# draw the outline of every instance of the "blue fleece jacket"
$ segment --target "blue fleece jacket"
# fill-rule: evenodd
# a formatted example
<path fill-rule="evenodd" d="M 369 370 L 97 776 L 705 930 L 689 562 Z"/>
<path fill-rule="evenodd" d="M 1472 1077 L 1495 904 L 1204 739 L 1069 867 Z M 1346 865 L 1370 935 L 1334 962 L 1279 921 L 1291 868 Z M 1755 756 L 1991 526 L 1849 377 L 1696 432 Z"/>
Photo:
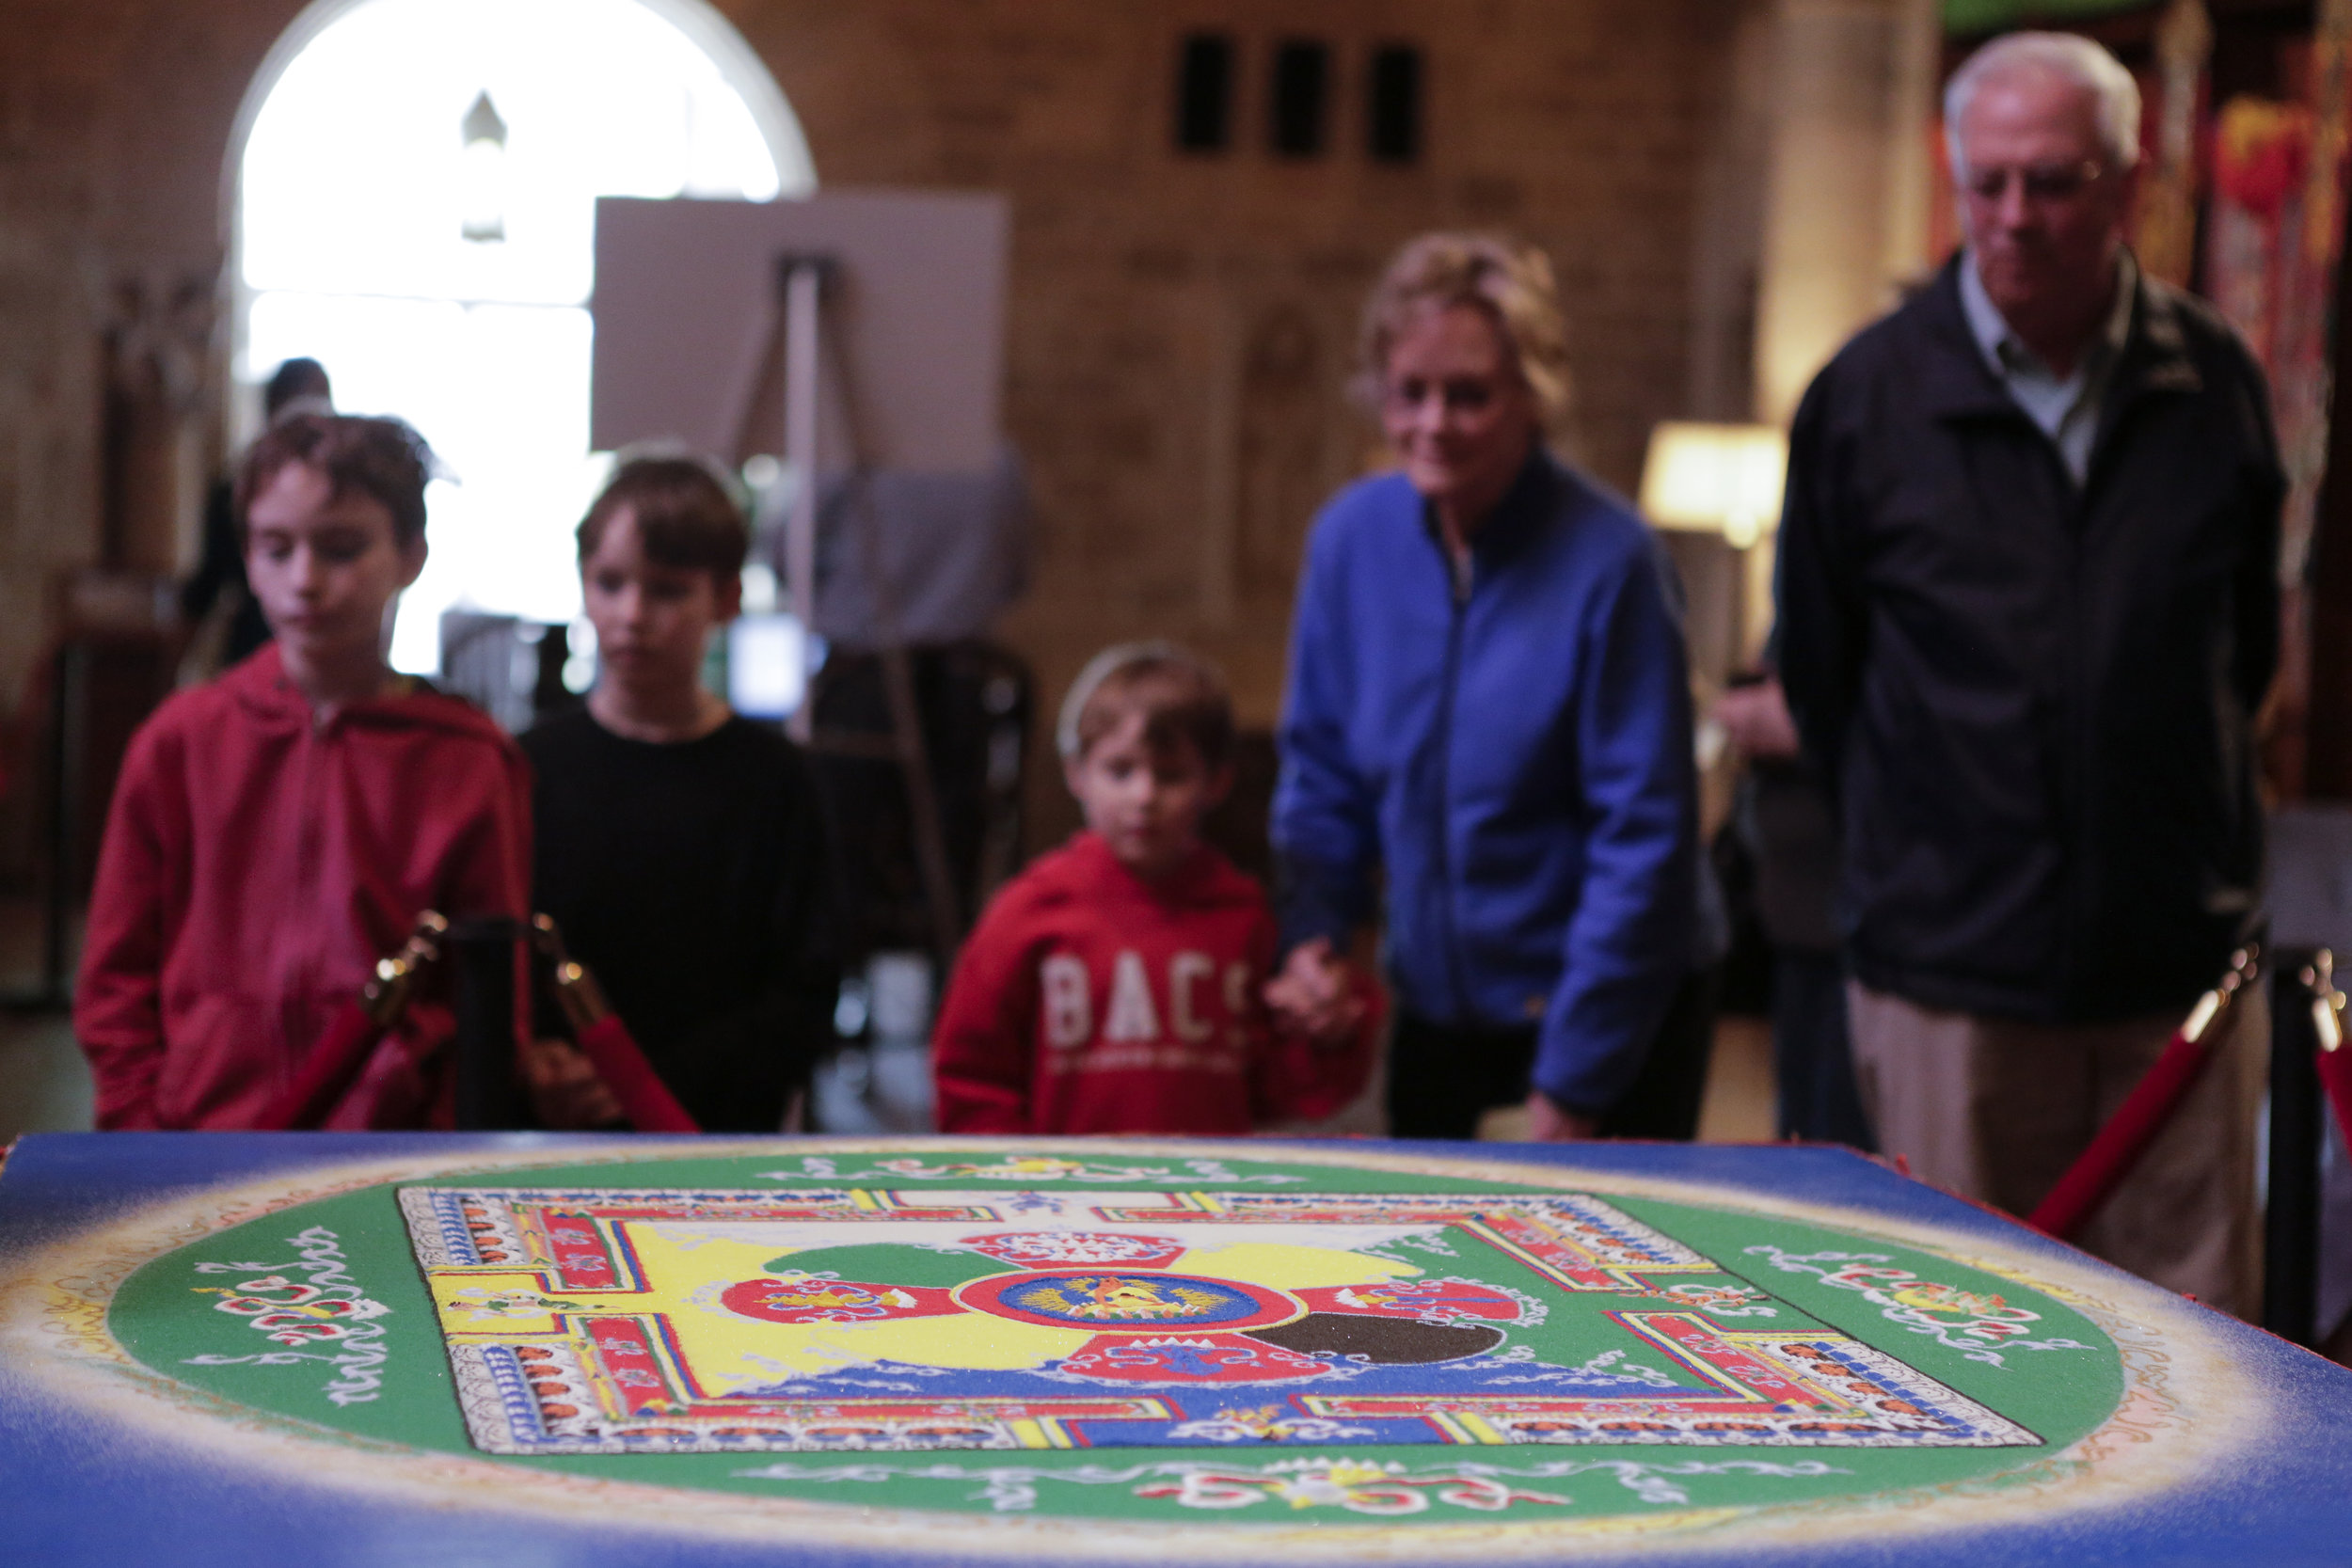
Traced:
<path fill-rule="evenodd" d="M 1692 958 L 1696 828 L 1691 708 L 1676 589 L 1655 541 L 1625 503 L 1538 449 L 1474 538 L 1468 571 L 1456 577 L 1421 497 L 1398 474 L 1363 481 L 1337 495 L 1315 523 L 1298 604 L 1271 833 L 1282 866 L 1285 941 L 1328 936 L 1337 946 L 1373 913 L 1375 873 L 1385 873 L 1388 969 L 1405 1007 L 1441 1024 L 1503 1026 L 1541 1021 L 1534 1083 L 1562 1106 L 1590 1114 L 1608 1108 L 1629 1084 Z"/>

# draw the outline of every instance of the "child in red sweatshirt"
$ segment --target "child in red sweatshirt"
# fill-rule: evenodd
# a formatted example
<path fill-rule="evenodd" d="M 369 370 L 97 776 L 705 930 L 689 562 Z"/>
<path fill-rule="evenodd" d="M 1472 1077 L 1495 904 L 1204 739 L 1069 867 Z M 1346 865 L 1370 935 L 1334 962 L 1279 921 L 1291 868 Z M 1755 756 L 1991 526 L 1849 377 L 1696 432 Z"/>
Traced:
<path fill-rule="evenodd" d="M 1087 829 L 1008 883 L 992 901 L 959 958 L 933 1038 L 936 1100 L 943 1132 L 1241 1134 L 1262 1121 L 1330 1116 L 1361 1089 L 1371 1065 L 1371 1009 L 1358 1003 L 1317 1039 L 1277 1031 L 1263 995 L 1275 963 L 1276 928 L 1263 890 L 1200 837 L 1200 821 L 1230 787 L 1233 722 L 1223 683 L 1204 662 L 1163 643 L 1113 647 L 1089 664 L 1064 704 L 1058 736 L 1068 784 L 1082 808 Z"/>
<path fill-rule="evenodd" d="M 429 452 L 400 421 L 305 414 L 274 426 L 247 452 L 235 488 L 250 581 L 276 639 L 211 684 L 170 697 L 134 736 L 113 800 L 91 904 L 75 1009 L 75 1030 L 94 1073 L 101 1129 L 249 1129 L 293 1080 L 382 957 L 397 951 L 425 909 L 452 917 L 527 915 L 530 856 L 528 770 L 515 744 L 476 709 L 391 672 L 382 655 L 386 609 L 422 568 Z M 450 1124 L 447 1011 L 412 1006 L 315 1124 L 340 1130 Z"/>

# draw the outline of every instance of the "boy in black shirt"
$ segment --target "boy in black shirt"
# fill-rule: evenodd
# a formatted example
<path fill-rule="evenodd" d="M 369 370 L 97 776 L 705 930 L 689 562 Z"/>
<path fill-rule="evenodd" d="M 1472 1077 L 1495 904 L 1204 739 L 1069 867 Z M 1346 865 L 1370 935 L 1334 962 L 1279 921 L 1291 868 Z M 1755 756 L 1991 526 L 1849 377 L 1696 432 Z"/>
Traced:
<path fill-rule="evenodd" d="M 774 1132 L 829 1030 L 838 979 L 828 943 L 827 852 L 818 799 L 801 752 L 778 732 L 738 717 L 698 680 L 708 637 L 738 612 L 748 536 L 742 515 L 712 470 L 688 457 L 642 457 L 622 464 L 578 530 L 586 616 L 596 629 L 600 673 L 584 710 L 539 724 L 521 739 L 536 773 L 534 907 L 551 915 L 665 1084 L 706 1131 Z M 540 1041 L 528 1065 L 543 1105 L 559 1097 L 564 1125 L 595 1125 L 616 1118 L 619 1107 L 581 1053 L 559 1041 Z"/>

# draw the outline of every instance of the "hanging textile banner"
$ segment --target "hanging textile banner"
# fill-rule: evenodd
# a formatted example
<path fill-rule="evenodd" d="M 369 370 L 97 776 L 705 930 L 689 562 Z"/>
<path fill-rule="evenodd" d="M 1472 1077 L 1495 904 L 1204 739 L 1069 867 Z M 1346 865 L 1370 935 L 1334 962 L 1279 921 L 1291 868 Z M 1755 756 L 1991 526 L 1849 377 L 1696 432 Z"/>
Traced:
<path fill-rule="evenodd" d="M 2343 200 L 2347 138 L 2352 133 L 2352 0 L 2322 0 L 2312 49 L 2311 145 L 2295 211 L 2282 214 L 2276 329 L 2265 362 L 2270 372 L 2279 436 L 2291 487 L 2282 522 L 2280 578 L 2290 586 L 2302 581 L 2327 460 L 2332 373 L 2328 358 L 2344 227 Z"/>
<path fill-rule="evenodd" d="M 2207 223 L 2204 271 L 2208 295 L 2238 329 L 2258 358 L 2272 370 L 2274 380 L 2305 313 L 2293 308 L 2303 238 L 2301 216 L 2307 192 L 2315 120 L 2309 106 L 2241 95 L 2222 105 L 2215 134 L 2215 193 Z"/>
<path fill-rule="evenodd" d="M 2214 37 L 2212 24 L 2201 0 L 2174 0 L 2157 29 L 2155 44 L 2157 65 L 2153 82 L 2144 84 L 2147 112 L 2143 117 L 2142 141 L 2147 166 L 2133 228 L 2134 247 L 2141 267 L 2151 276 L 2180 289 L 2189 286 L 2196 252 L 2199 161 L 2197 144 Z"/>

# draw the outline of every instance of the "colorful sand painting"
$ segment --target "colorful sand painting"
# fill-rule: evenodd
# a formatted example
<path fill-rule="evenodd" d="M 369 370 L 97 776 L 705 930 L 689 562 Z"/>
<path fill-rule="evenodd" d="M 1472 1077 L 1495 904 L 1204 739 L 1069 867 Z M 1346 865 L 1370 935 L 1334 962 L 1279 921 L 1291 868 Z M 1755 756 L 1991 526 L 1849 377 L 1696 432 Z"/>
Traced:
<path fill-rule="evenodd" d="M 1580 1540 L 1652 1557 L 1774 1544 L 1822 1552 L 2106 1508 L 2197 1481 L 2264 1419 L 2217 1319 L 2053 1247 L 2020 1239 L 1853 1157 L 1824 1150 L 1631 1151 L 1597 1161 L 1427 1154 L 1391 1145 L 586 1140 L 474 1148 L 410 1140 L 395 1159 L 340 1159 L 182 1197 L 61 1243 L 0 1299 L 0 1347 L 40 1345 L 44 1378 L 95 1408 L 306 1487 L 583 1528 L 598 1524 L 761 1543 L 777 1561 L 1068 1557 L 1114 1560 L 1491 1560 L 1555 1557 Z M 1889 1202 L 1885 1212 L 1688 1175 L 1752 1166 Z"/>
<path fill-rule="evenodd" d="M 806 1451 L 1428 1444 L 1632 1443 L 1686 1446 L 2039 1448 L 2041 1437 L 1589 1194 L 1495 1196 L 1104 1192 L 725 1191 L 408 1187 L 399 1196 L 450 1350 L 471 1438 L 489 1452 Z M 1994 1292 L 1985 1303 L 2023 1327 L 2039 1320 Z"/>

